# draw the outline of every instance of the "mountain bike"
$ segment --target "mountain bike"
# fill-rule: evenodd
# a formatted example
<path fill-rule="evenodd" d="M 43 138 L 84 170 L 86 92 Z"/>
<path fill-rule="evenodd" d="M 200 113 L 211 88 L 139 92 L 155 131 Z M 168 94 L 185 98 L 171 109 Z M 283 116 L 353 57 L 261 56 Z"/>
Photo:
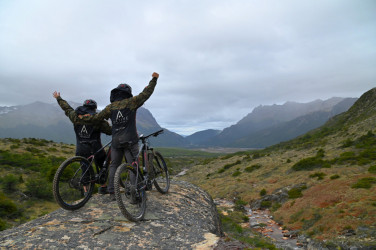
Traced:
<path fill-rule="evenodd" d="M 56 201 L 61 207 L 67 210 L 75 210 L 84 206 L 91 197 L 96 183 L 103 185 L 105 184 L 107 179 L 109 166 L 111 159 L 111 141 L 87 158 L 79 156 L 72 157 L 66 160 L 60 165 L 55 174 L 53 182 L 53 194 Z M 107 151 L 105 160 L 101 169 L 95 165 L 95 172 L 94 170 L 93 163 L 97 154 L 103 149 L 108 146 L 109 148 Z"/>
<path fill-rule="evenodd" d="M 121 211 L 124 216 L 131 221 L 139 221 L 144 218 L 146 207 L 146 190 L 151 190 L 153 184 L 158 191 L 163 194 L 167 193 L 169 189 L 170 183 L 168 170 L 164 159 L 160 153 L 149 146 L 149 138 L 152 136 L 156 137 L 164 131 L 160 130 L 158 131 L 146 136 L 141 135 L 139 139 L 141 142 L 138 155 L 133 158 L 137 160 L 131 164 L 127 163 L 124 163 L 117 168 L 114 179 L 114 188 L 116 200 Z M 142 167 L 140 167 L 140 159 L 142 162 Z"/>

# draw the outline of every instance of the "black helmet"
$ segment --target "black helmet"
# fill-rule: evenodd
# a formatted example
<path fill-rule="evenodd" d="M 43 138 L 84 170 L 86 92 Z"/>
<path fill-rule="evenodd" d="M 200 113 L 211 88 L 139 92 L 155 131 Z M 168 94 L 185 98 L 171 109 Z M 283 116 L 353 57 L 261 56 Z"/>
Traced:
<path fill-rule="evenodd" d="M 90 99 L 88 99 L 84 101 L 83 106 L 93 109 L 97 109 L 97 104 L 94 100 Z"/>
<path fill-rule="evenodd" d="M 120 83 L 116 89 L 122 91 L 123 91 L 129 94 L 130 95 L 132 95 L 132 89 L 130 85 L 129 87 L 129 85 L 125 83 L 121 83 L 121 85 Z"/>
<path fill-rule="evenodd" d="M 120 83 L 117 88 L 114 88 L 111 92 L 110 99 L 111 103 L 115 101 L 117 101 L 128 98 L 133 97 L 132 93 L 132 89 L 129 85 L 125 83 Z"/>

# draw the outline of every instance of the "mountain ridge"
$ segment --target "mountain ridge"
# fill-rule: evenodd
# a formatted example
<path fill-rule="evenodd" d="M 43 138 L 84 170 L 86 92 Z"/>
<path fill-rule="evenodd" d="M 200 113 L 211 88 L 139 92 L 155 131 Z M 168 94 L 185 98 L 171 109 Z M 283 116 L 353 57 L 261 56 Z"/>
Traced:
<path fill-rule="evenodd" d="M 199 131 L 189 136 L 185 137 L 166 129 L 164 134 L 153 140 L 155 146 L 170 147 L 223 147 L 246 148 L 263 148 L 282 141 L 291 139 L 304 133 L 321 125 L 331 117 L 336 114 L 344 111 L 352 105 L 356 98 L 346 98 L 334 97 L 324 101 L 319 99 L 307 103 L 287 102 L 282 105 L 261 105 L 253 109 L 253 111 L 244 117 L 235 124 L 222 130 L 223 131 L 210 129 L 203 131 Z M 33 137 L 63 142 L 72 144 L 75 143 L 75 138 L 71 123 L 60 108 L 57 103 L 46 103 L 37 101 L 30 104 L 17 106 L 5 107 L 0 107 L 0 137 L 4 138 L 9 137 L 16 138 Z M 150 111 L 142 107 L 138 110 L 136 118 L 138 130 L 140 134 L 148 134 L 158 130 L 162 129 Z M 311 116 L 312 120 L 310 126 L 298 126 L 299 122 L 295 123 L 289 122 L 300 117 L 300 121 L 307 119 L 306 123 L 310 124 L 307 114 L 320 111 L 321 112 Z M 75 108 L 81 104 L 69 101 L 70 105 Z M 103 134 L 102 138 L 106 141 L 111 140 Z M 288 126 L 290 132 L 286 132 L 285 126 Z M 340 107 L 339 103 L 345 103 Z"/>

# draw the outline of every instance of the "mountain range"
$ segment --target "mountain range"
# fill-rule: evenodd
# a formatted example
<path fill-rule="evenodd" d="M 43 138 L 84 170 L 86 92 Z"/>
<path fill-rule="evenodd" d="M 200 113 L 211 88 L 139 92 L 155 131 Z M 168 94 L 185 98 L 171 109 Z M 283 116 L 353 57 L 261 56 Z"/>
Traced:
<path fill-rule="evenodd" d="M 341 98 L 335 97 L 327 100 L 317 100 L 307 103 L 287 102 L 282 105 L 259 106 L 237 123 L 221 131 L 211 129 L 198 132 L 186 137 L 165 129 L 165 133 L 152 140 L 153 145 L 167 147 L 223 147 L 262 148 L 294 138 L 322 125 L 332 117 L 349 109 L 357 99 L 353 98 Z M 41 102 L 35 102 L 27 105 L 0 107 L 0 138 L 39 138 L 72 144 L 76 143 L 72 124 L 60 108 L 57 103 L 50 104 Z M 137 111 L 137 125 L 139 134 L 147 134 L 162 129 L 149 110 L 142 107 Z M 81 104 L 73 102 L 68 102 L 74 108 Z M 110 136 L 103 136 L 103 141 L 110 141 Z"/>

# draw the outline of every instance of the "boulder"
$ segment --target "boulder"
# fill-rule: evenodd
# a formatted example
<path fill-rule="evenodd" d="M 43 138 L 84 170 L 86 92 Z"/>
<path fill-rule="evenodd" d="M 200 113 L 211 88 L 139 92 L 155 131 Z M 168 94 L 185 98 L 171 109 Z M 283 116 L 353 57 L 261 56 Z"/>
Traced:
<path fill-rule="evenodd" d="M 154 190 L 147 192 L 147 208 L 144 220 L 136 223 L 128 221 L 121 213 L 115 201 L 110 201 L 109 196 L 95 194 L 84 207 L 75 211 L 70 211 L 59 209 L 49 214 L 11 229 L 0 232 L 0 248 L 22 249 L 27 248 L 38 249 L 109 249 L 173 249 L 214 248 L 223 233 L 215 205 L 210 195 L 198 187 L 186 182 L 178 181 L 171 181 L 170 189 L 168 194 L 163 195 Z"/>

